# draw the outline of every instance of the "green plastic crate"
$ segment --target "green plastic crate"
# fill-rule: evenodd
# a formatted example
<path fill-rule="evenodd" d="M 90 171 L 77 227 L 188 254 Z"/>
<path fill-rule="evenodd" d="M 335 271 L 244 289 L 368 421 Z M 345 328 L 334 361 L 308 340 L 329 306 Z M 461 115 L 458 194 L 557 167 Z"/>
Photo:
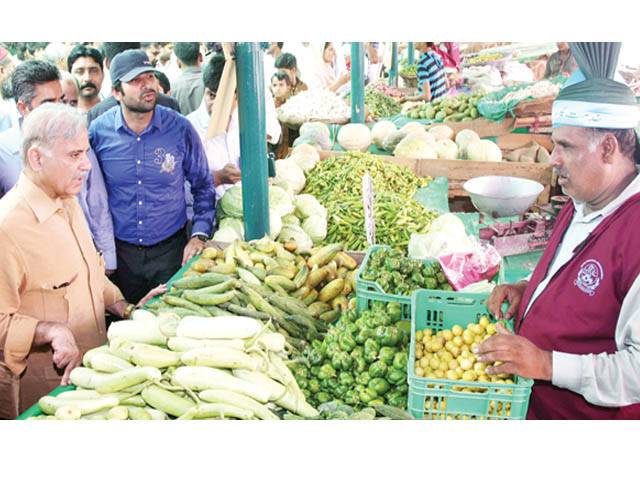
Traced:
<path fill-rule="evenodd" d="M 403 309 L 410 315 L 411 307 L 411 296 L 398 295 L 386 293 L 378 283 L 374 281 L 370 281 L 362 279 L 362 274 L 365 270 L 369 261 L 370 256 L 375 252 L 381 249 L 388 249 L 391 247 L 380 245 L 374 245 L 369 248 L 365 257 L 356 274 L 356 293 L 357 305 L 369 305 L 372 301 L 391 302 L 397 302 L 403 305 Z M 430 260 L 424 260 L 423 264 L 432 264 L 436 261 Z"/>
<path fill-rule="evenodd" d="M 460 416 L 489 419 L 525 419 L 533 381 L 522 377 L 516 377 L 513 384 L 490 383 L 416 377 L 414 368 L 416 331 L 428 328 L 438 331 L 450 328 L 457 324 L 464 328 L 469 324 L 477 322 L 482 315 L 487 315 L 487 294 L 462 293 L 431 290 L 417 290 L 412 297 L 412 331 L 407 370 L 410 389 L 408 410 L 416 418 L 444 418 Z M 482 389 L 482 392 L 468 392 L 456 391 L 463 388 Z M 442 399 L 447 406 L 442 410 L 433 407 L 442 407 Z M 505 401 L 511 405 L 507 413 Z M 432 402 L 428 409 L 426 405 L 427 400 Z M 502 402 L 500 410 L 497 402 Z M 506 394 L 507 389 L 512 393 Z"/>

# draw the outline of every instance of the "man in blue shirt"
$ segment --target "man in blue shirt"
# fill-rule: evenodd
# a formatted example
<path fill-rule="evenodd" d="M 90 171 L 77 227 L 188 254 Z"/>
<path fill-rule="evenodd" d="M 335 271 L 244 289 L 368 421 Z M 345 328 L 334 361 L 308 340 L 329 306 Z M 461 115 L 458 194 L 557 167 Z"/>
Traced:
<path fill-rule="evenodd" d="M 201 251 L 207 238 L 211 236 L 215 207 L 214 190 L 205 153 L 197 133 L 185 117 L 170 109 L 157 104 L 159 85 L 147 56 L 142 50 L 127 50 L 116 55 L 111 63 L 112 92 L 119 105 L 106 112 L 92 122 L 89 129 L 90 141 L 103 171 L 114 225 L 118 266 L 114 281 L 129 301 L 135 303 L 148 291 L 159 283 L 164 283 L 192 257 Z M 189 181 L 194 199 L 194 213 L 191 239 L 187 242 L 186 226 L 187 220 L 184 181 Z"/>

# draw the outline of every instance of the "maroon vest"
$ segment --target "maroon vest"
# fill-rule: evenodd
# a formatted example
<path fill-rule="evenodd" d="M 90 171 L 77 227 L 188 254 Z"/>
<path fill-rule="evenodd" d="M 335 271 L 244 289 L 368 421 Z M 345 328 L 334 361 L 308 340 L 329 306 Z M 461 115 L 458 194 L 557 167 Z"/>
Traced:
<path fill-rule="evenodd" d="M 574 210 L 573 203 L 569 202 L 560 213 L 548 246 L 534 272 L 522 299 L 517 318 L 516 331 L 542 349 L 577 354 L 616 353 L 615 334 L 616 325 L 624 297 L 640 272 L 640 250 L 637 245 L 640 234 L 640 194 L 636 194 L 625 202 L 594 229 L 584 242 L 576 248 L 574 255 L 552 278 L 545 289 L 533 303 L 525 318 L 524 313 L 535 290 L 545 277 L 555 254 L 573 217 Z M 597 406 L 589 403 L 580 395 L 569 390 L 556 387 L 545 381 L 536 381 L 532 391 L 528 413 L 529 419 L 595 419 L 640 418 L 640 404 L 622 408 L 610 408 Z"/>

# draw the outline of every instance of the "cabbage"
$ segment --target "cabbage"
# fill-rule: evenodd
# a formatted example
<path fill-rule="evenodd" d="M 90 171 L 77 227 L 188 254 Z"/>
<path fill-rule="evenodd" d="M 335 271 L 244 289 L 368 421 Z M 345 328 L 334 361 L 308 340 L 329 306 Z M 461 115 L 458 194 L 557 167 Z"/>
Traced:
<path fill-rule="evenodd" d="M 489 140 L 477 140 L 471 142 L 467 147 L 467 159 L 475 161 L 489 161 L 498 162 L 502 160 L 502 153 L 499 147 L 493 142 Z"/>
<path fill-rule="evenodd" d="M 277 160 L 275 163 L 276 174 L 275 181 L 277 183 L 283 181 L 288 182 L 293 190 L 296 194 L 303 190 L 306 183 L 306 179 L 303 171 L 294 160 L 286 159 L 284 160 Z"/>
<path fill-rule="evenodd" d="M 221 220 L 219 226 L 220 230 L 228 228 L 232 228 L 237 234 L 240 239 L 244 239 L 244 223 L 242 219 L 231 217 L 226 217 Z"/>
<path fill-rule="evenodd" d="M 312 195 L 308 194 L 300 194 L 295 197 L 293 202 L 296 210 L 295 214 L 304 219 L 313 215 L 320 215 L 326 217 L 327 213 L 325 207 L 321 205 L 319 201 Z"/>
<path fill-rule="evenodd" d="M 293 149 L 292 153 L 289 159 L 295 161 L 301 169 L 305 172 L 312 170 L 320 159 L 319 153 L 316 148 L 308 144 L 302 144 Z"/>
<path fill-rule="evenodd" d="M 411 137 L 417 137 L 422 139 L 428 143 L 430 145 L 435 148 L 437 140 L 436 139 L 432 134 L 424 130 L 414 130 L 416 131 L 412 131 L 404 138 Z"/>
<path fill-rule="evenodd" d="M 461 159 L 465 159 L 467 156 L 467 146 L 472 142 L 476 140 L 480 140 L 479 135 L 474 131 L 469 129 L 466 129 L 459 131 L 455 138 L 455 141 L 458 147 L 459 154 Z"/>
<path fill-rule="evenodd" d="M 342 148 L 347 151 L 359 151 L 366 152 L 371 144 L 372 140 L 371 132 L 367 126 L 363 124 L 354 123 L 350 123 L 341 127 L 337 136 L 337 141 Z"/>
<path fill-rule="evenodd" d="M 394 156 L 412 159 L 437 159 L 437 154 L 433 147 L 428 144 L 424 139 L 419 136 L 409 135 L 399 143 L 393 152 Z"/>
<path fill-rule="evenodd" d="M 390 133 L 384 138 L 383 143 L 383 149 L 389 152 L 393 152 L 396 147 L 400 142 L 402 140 L 408 135 L 408 132 L 399 130 Z"/>
<path fill-rule="evenodd" d="M 276 211 L 272 209 L 269 210 L 270 234 L 270 238 L 274 240 L 277 238 L 280 233 L 283 226 L 280 214 Z"/>
<path fill-rule="evenodd" d="M 443 232 L 432 232 L 434 233 L 420 234 L 412 233 L 410 239 L 408 246 L 408 253 L 410 258 L 423 260 L 438 257 L 445 254 L 473 252 L 473 244 L 467 236 L 452 236 Z"/>
<path fill-rule="evenodd" d="M 243 218 L 243 212 L 242 191 L 241 186 L 237 185 L 230 188 L 225 192 L 220 202 L 220 206 L 225 215 L 238 218 Z"/>
<path fill-rule="evenodd" d="M 302 229 L 306 232 L 315 244 L 322 242 L 327 236 L 327 221 L 326 216 L 318 215 L 312 215 L 305 220 L 302 225 Z"/>
<path fill-rule="evenodd" d="M 309 145 L 313 147 L 318 151 L 331 150 L 332 146 L 332 143 L 330 139 L 317 140 L 314 138 L 299 136 L 293 143 L 293 148 L 303 145 Z"/>
<path fill-rule="evenodd" d="M 394 123 L 387 120 L 383 120 L 376 123 L 371 130 L 373 141 L 378 148 L 381 149 L 383 148 L 383 143 L 386 136 L 391 133 L 396 131 L 397 129 Z"/>
<path fill-rule="evenodd" d="M 296 251 L 297 254 L 306 253 L 310 253 L 310 251 L 313 246 L 313 241 L 309 236 L 300 226 L 294 225 L 284 225 L 278 238 L 279 241 L 284 242 L 291 241 L 295 242 L 297 246 Z"/>
<path fill-rule="evenodd" d="M 437 218 L 433 220 L 429 228 L 429 233 L 438 232 L 446 233 L 453 236 L 466 236 L 466 230 L 463 222 L 458 216 L 452 213 L 447 213 L 437 217 Z"/>
<path fill-rule="evenodd" d="M 449 160 L 456 159 L 458 155 L 458 149 L 456 143 L 451 140 L 447 139 L 441 139 L 436 141 L 435 147 L 437 154 L 437 158 L 440 159 Z"/>
<path fill-rule="evenodd" d="M 320 140 L 325 139 L 330 140 L 330 131 L 328 127 L 325 123 L 319 122 L 307 122 L 302 124 L 299 130 L 300 136 L 304 136 L 310 138 L 314 138 Z"/>
<path fill-rule="evenodd" d="M 242 240 L 242 237 L 238 235 L 238 233 L 233 227 L 227 226 L 217 230 L 214 234 L 212 238 L 213 241 L 224 242 L 230 243 L 236 240 Z"/>
<path fill-rule="evenodd" d="M 416 133 L 425 132 L 425 126 L 422 124 L 418 122 L 408 122 L 402 127 L 401 127 L 400 131 L 408 133 L 418 132 Z"/>
<path fill-rule="evenodd" d="M 437 125 L 430 128 L 429 131 L 437 139 L 447 139 L 452 140 L 454 137 L 454 132 L 449 126 L 445 125 Z"/>
<path fill-rule="evenodd" d="M 300 219 L 294 214 L 289 214 L 284 216 L 281 218 L 283 225 L 300 225 Z"/>
<path fill-rule="evenodd" d="M 292 202 L 291 198 L 287 192 L 281 187 L 273 185 L 269 187 L 269 208 L 277 212 L 279 217 L 289 214 L 294 212 L 295 208 Z"/>

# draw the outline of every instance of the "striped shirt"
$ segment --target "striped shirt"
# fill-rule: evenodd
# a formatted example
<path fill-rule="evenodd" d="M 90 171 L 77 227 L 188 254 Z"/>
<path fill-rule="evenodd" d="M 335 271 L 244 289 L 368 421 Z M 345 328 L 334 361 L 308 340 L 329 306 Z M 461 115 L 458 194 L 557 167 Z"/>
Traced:
<path fill-rule="evenodd" d="M 440 57 L 435 53 L 431 51 L 428 51 L 422 54 L 418 62 L 417 69 L 418 87 L 421 91 L 424 83 L 428 81 L 431 93 L 431 101 L 446 94 L 447 90 L 444 69 L 444 65 Z"/>

